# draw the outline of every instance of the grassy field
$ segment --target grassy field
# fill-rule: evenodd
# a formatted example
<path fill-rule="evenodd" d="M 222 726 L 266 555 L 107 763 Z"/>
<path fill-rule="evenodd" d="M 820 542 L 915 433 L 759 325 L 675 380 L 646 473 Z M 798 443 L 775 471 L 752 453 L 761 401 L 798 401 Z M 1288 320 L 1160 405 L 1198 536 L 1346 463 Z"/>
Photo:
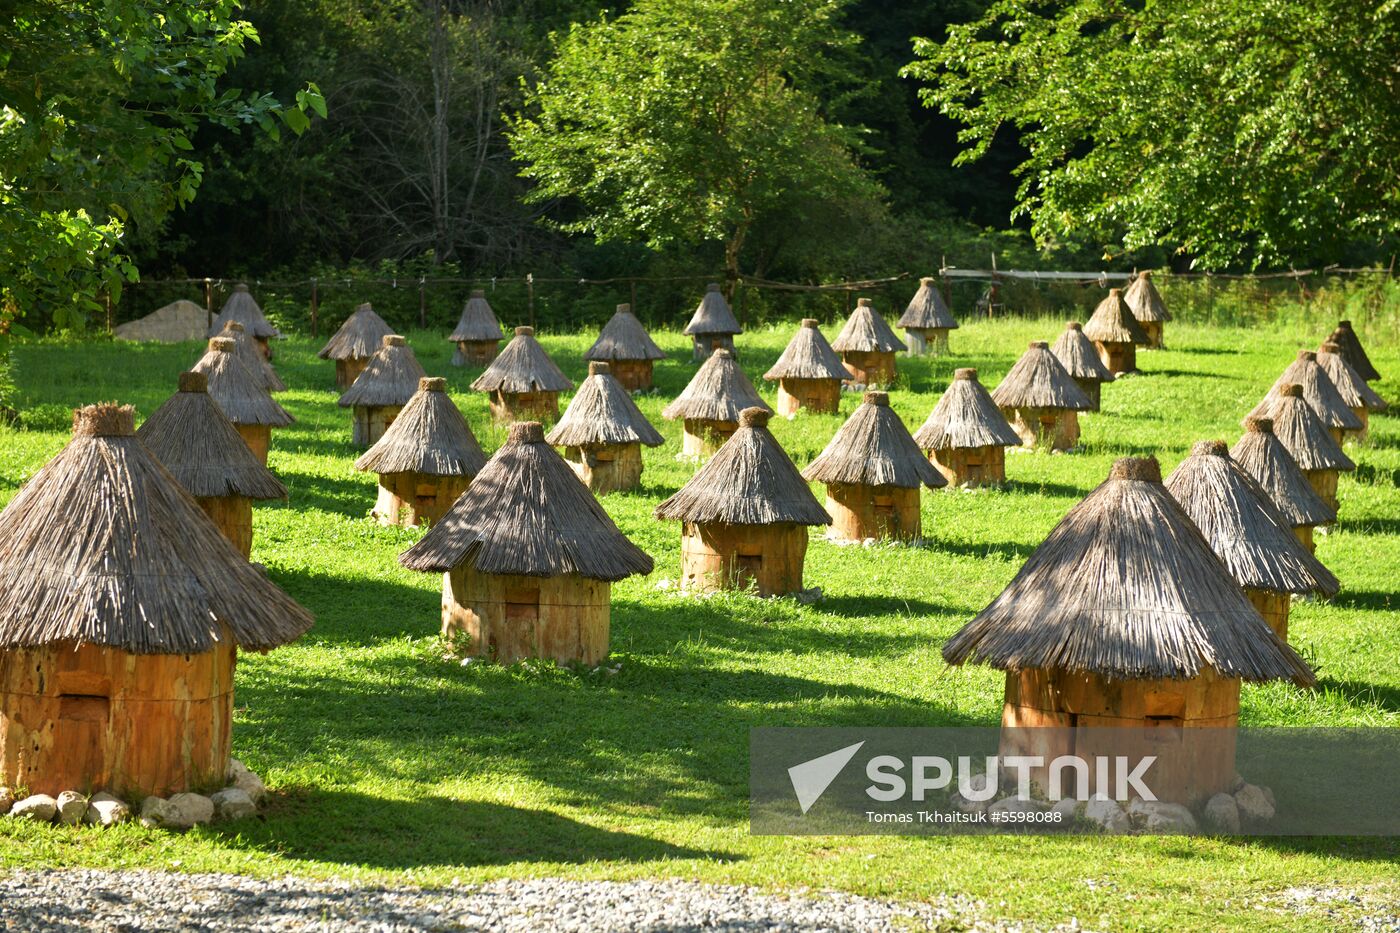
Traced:
<path fill-rule="evenodd" d="M 1085 448 L 1073 454 L 1009 454 L 1006 490 L 924 493 L 925 548 L 841 548 L 813 540 L 806 576 L 826 597 L 812 606 L 738 596 L 697 601 L 657 588 L 679 572 L 679 527 L 652 519 L 652 508 L 687 479 L 694 466 L 677 461 L 680 428 L 658 414 L 694 372 L 679 334 L 656 335 L 671 356 L 656 369 L 660 394 L 640 401 L 668 442 L 647 454 L 642 490 L 604 499 L 609 514 L 657 561 L 654 573 L 613 587 L 612 644 L 616 675 L 530 666 L 508 669 L 443 661 L 436 646 L 440 578 L 403 571 L 394 558 L 422 532 L 378 527 L 367 519 L 376 481 L 353 470 L 348 413 L 336 406 L 332 369 L 309 338 L 278 342 L 276 366 L 291 390 L 280 397 L 299 422 L 275 433 L 270 465 L 291 490 L 290 502 L 256 509 L 254 558 L 318 619 L 300 643 L 239 663 L 235 751 L 278 792 L 265 819 L 177 835 L 128 826 L 105 832 L 0 822 L 0 866 L 135 866 L 438 884 L 512 876 L 671 877 L 791 889 L 809 885 L 912 900 L 954 891 L 983 899 L 989 915 L 1117 929 L 1332 928 L 1354 908 L 1290 910 L 1282 892 L 1296 886 L 1339 886 L 1400 914 L 1395 840 L 1340 839 L 752 837 L 747 832 L 747 729 L 760 725 L 992 725 L 999 720 L 1003 676 L 986 668 L 948 669 L 939 656 L 943 642 L 1000 591 L 1032 549 L 1119 456 L 1156 454 L 1169 471 L 1199 438 L 1238 439 L 1240 420 L 1302 345 L 1315 346 L 1333 322 L 1307 328 L 1234 330 L 1168 325 L 1169 350 L 1139 355 L 1144 372 L 1104 388 L 1104 412 L 1082 418 Z M 1342 521 L 1317 549 L 1345 586 L 1334 602 L 1298 604 L 1290 628 L 1296 646 L 1320 671 L 1316 692 L 1281 684 L 1244 687 L 1243 720 L 1250 725 L 1400 725 L 1400 616 L 1393 605 L 1400 559 L 1400 421 L 1373 420 L 1374 445 L 1356 452 L 1363 471 L 1341 481 Z M 154 347 L 52 341 L 20 346 L 16 358 L 24 402 L 70 405 L 119 398 L 147 415 L 173 390 L 176 374 L 199 357 L 199 346 Z M 972 322 L 953 334 L 954 358 L 904 361 L 892 403 L 911 429 L 922 422 L 956 366 L 976 366 L 992 386 L 1031 339 L 1054 338 L 1059 322 Z M 443 375 L 488 453 L 504 439 L 439 334 L 409 336 L 427 372 Z M 5 499 L 66 441 L 66 432 L 0 430 L 0 495 Z M 773 431 L 800 467 L 815 456 L 859 399 L 847 395 L 840 415 L 774 419 Z M 743 335 L 741 360 L 757 384 L 790 335 L 787 328 Z M 577 381 L 590 335 L 542 338 L 554 358 Z M 1400 347 L 1371 344 L 1385 397 L 1400 400 Z"/>

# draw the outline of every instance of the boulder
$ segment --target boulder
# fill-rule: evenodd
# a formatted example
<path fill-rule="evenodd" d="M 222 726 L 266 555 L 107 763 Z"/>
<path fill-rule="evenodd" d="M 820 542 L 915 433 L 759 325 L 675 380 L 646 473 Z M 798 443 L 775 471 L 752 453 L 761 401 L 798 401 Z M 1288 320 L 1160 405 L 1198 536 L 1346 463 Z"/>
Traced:
<path fill-rule="evenodd" d="M 1145 801 L 1135 798 L 1128 807 L 1128 815 L 1133 822 L 1147 832 L 1168 834 L 1191 833 L 1197 831 L 1197 824 L 1190 810 L 1183 805 L 1161 801 Z"/>
<path fill-rule="evenodd" d="M 267 793 L 266 788 L 262 780 L 237 759 L 230 759 L 227 779 L 230 785 L 243 791 L 247 794 L 254 804 L 260 803 Z"/>
<path fill-rule="evenodd" d="M 1084 803 L 1072 797 L 1065 797 L 1053 804 L 1050 809 L 1059 815 L 1059 822 L 1052 825 L 1064 827 L 1072 824 L 1080 814 Z"/>
<path fill-rule="evenodd" d="M 104 792 L 99 792 L 91 797 L 88 802 L 88 807 L 84 817 L 84 822 L 90 825 L 111 826 L 127 821 L 131 815 L 130 809 L 126 803 L 111 794 Z"/>
<path fill-rule="evenodd" d="M 209 798 L 195 793 L 183 793 L 174 795 L 166 801 L 167 819 L 165 825 L 174 829 L 187 830 L 195 826 L 212 822 L 215 814 L 215 805 Z"/>
<path fill-rule="evenodd" d="M 168 825 L 171 817 L 171 811 L 167 800 L 156 796 L 150 796 L 143 800 L 140 812 L 140 820 L 143 825 L 149 827 L 163 827 Z"/>
<path fill-rule="evenodd" d="M 1040 813 L 1051 809 L 1050 805 L 1042 801 L 1034 799 L 1023 799 L 1012 796 L 995 802 L 988 807 L 988 813 Z"/>
<path fill-rule="evenodd" d="M 1238 808 L 1234 797 L 1227 793 L 1219 793 L 1208 799 L 1203 812 L 1203 821 L 1207 827 L 1221 833 L 1231 834 L 1238 833 L 1240 829 L 1240 817 Z"/>
<path fill-rule="evenodd" d="M 958 790 L 954 790 L 950 796 L 950 803 L 959 810 L 965 813 L 986 812 L 991 802 L 990 798 L 981 800 L 970 800 L 964 797 Z M 989 778 L 986 773 L 971 776 L 968 780 L 969 788 L 973 793 L 980 793 L 986 790 Z"/>
<path fill-rule="evenodd" d="M 180 299 L 156 310 L 139 319 L 122 324 L 113 329 L 116 339 L 147 342 L 164 342 L 201 341 L 205 339 L 209 326 L 209 315 L 205 308 L 191 301 Z"/>
<path fill-rule="evenodd" d="M 57 813 L 57 803 L 52 796 L 40 794 L 30 796 L 13 804 L 9 814 L 15 818 L 26 819 L 38 822 L 50 822 Z"/>
<path fill-rule="evenodd" d="M 58 822 L 64 825 L 78 825 L 85 817 L 88 807 L 88 801 L 85 796 L 75 791 L 63 791 L 58 796 L 56 800 Z"/>
<path fill-rule="evenodd" d="M 1128 816 L 1117 802 L 1101 794 L 1097 794 L 1085 803 L 1083 814 L 1085 820 L 1108 833 L 1124 833 L 1129 831 L 1131 824 Z"/>
<path fill-rule="evenodd" d="M 1271 820 L 1275 814 L 1275 807 L 1262 788 L 1256 785 L 1246 784 L 1235 793 L 1234 798 L 1241 820 L 1248 822 L 1261 822 Z"/>
<path fill-rule="evenodd" d="M 213 794 L 210 799 L 214 805 L 217 816 L 220 820 L 227 821 L 239 820 L 256 815 L 256 806 L 250 796 L 240 788 L 230 787 Z"/>
<path fill-rule="evenodd" d="M 8 787 L 0 786 L 0 815 L 8 814 L 15 801 L 12 791 Z"/>

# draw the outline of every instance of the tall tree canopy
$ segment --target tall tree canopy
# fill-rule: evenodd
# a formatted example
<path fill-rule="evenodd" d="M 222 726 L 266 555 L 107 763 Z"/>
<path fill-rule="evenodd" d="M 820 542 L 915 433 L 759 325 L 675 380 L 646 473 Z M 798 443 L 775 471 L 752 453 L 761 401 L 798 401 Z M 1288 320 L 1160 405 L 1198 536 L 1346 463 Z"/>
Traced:
<path fill-rule="evenodd" d="M 309 125 L 308 109 L 324 114 L 324 104 L 313 85 L 298 93 L 296 107 L 284 109 L 268 95 L 221 89 L 218 81 L 257 36 L 250 26 L 236 17 L 237 0 L 18 0 L 0 9 L 0 316 L 7 320 L 37 307 L 50 311 L 59 325 L 80 324 L 102 287 L 116 291 L 137 272 L 120 247 L 128 225 L 155 225 L 173 209 L 192 200 L 203 175 L 203 163 L 191 155 L 193 131 L 206 120 L 231 125 L 256 124 L 268 133 L 278 133 L 276 118 L 298 133 Z"/>
<path fill-rule="evenodd" d="M 1332 258 L 1350 241 L 1394 239 L 1400 229 L 1400 3 L 1384 0 L 996 0 L 981 18 L 949 29 L 945 42 L 919 38 L 906 74 L 925 81 L 924 102 L 963 123 L 961 163 L 981 157 L 1003 126 L 1017 129 L 1030 155 L 1019 165 L 1018 211 L 1031 217 L 1036 238 L 1046 244 L 1094 237 L 1109 250 L 1161 244 L 1179 249 L 1207 268 Z"/>
<path fill-rule="evenodd" d="M 761 219 L 791 208 L 801 200 L 869 202 L 880 194 L 855 158 L 856 132 L 827 118 L 820 98 L 807 89 L 831 60 L 830 52 L 854 40 L 836 24 L 842 0 L 641 0 L 626 15 L 574 26 L 558 41 L 556 55 L 510 130 L 511 145 L 535 184 L 534 199 L 570 199 L 574 213 L 563 228 L 606 239 L 643 240 L 653 247 L 722 240 L 728 276 L 736 278 L 745 238 Z"/>

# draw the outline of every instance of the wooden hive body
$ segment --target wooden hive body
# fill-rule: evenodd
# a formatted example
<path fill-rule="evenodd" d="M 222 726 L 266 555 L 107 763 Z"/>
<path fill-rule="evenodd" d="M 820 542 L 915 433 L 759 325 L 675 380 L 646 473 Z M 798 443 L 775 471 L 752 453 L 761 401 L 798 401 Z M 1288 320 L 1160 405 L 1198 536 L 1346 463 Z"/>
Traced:
<path fill-rule="evenodd" d="M 689 591 L 744 590 L 752 587 L 762 596 L 776 596 L 800 592 L 803 588 L 803 567 L 808 540 L 807 527 L 794 524 L 749 525 L 685 522 L 681 525 L 682 588 Z"/>

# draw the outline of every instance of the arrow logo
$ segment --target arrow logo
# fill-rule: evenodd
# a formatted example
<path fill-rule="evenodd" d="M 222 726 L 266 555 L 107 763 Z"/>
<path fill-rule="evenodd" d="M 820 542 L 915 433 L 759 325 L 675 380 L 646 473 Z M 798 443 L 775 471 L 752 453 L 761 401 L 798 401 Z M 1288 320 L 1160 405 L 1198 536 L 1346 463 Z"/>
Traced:
<path fill-rule="evenodd" d="M 790 767 L 788 773 L 803 815 L 813 806 L 863 745 L 863 741 Z"/>

